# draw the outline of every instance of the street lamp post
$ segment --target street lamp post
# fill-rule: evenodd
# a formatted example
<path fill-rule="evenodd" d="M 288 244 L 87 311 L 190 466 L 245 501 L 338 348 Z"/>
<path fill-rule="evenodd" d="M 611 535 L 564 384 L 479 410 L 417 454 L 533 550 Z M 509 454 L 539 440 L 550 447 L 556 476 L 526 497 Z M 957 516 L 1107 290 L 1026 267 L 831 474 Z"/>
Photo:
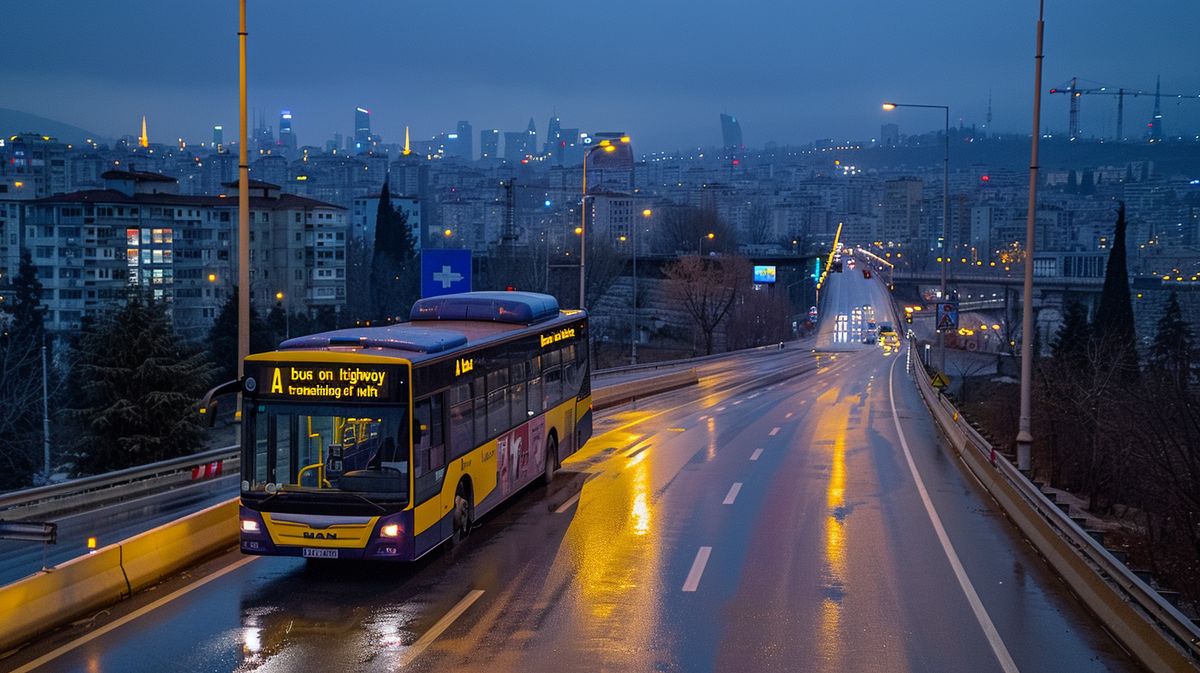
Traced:
<path fill-rule="evenodd" d="M 1039 5 L 1039 17 L 1037 25 L 1037 41 L 1035 61 L 1035 82 L 1031 152 L 1029 197 L 1026 226 L 1026 252 L 1023 285 L 1024 292 L 1022 312 L 1022 344 L 1019 425 L 1016 441 L 1017 447 L 1018 469 L 1028 473 L 1031 469 L 1031 453 L 1033 438 L 1031 431 L 1031 384 L 1034 341 L 1033 334 L 1034 325 L 1033 300 L 1033 247 L 1035 243 L 1036 199 L 1038 172 L 1039 135 L 1043 55 L 1044 11 L 1044 0 Z"/>
<path fill-rule="evenodd" d="M 950 250 L 949 225 L 948 167 L 949 163 L 949 106 L 939 105 L 909 104 L 886 102 L 882 106 L 885 111 L 890 111 L 900 107 L 939 109 L 943 111 L 945 123 L 944 129 L 943 194 L 943 219 L 940 286 L 941 298 L 943 302 L 948 301 L 947 288 L 947 276 Z M 945 373 L 945 356 L 944 333 L 938 329 L 939 370 Z M 937 326 L 935 322 L 935 331 Z"/>
<path fill-rule="evenodd" d="M 285 315 L 285 338 L 290 340 L 290 311 L 282 303 L 285 297 L 284 293 L 281 291 L 277 291 L 275 295 L 278 304 Z"/>
<path fill-rule="evenodd" d="M 700 237 L 698 245 L 698 256 L 703 257 L 703 245 L 705 240 L 711 240 L 715 239 L 715 234 L 712 232 L 708 232 L 708 233 Z"/>
<path fill-rule="evenodd" d="M 247 78 L 247 33 L 246 10 L 247 0 L 239 0 L 239 74 L 240 112 L 239 148 L 238 237 L 238 363 L 237 368 L 239 380 L 244 376 L 244 360 L 249 355 L 250 337 L 249 333 L 250 319 L 250 216 L 248 146 Z M 240 398 L 237 410 L 240 416 Z"/>
<path fill-rule="evenodd" d="M 637 265 L 638 248 L 637 237 L 637 231 L 640 225 L 635 224 L 632 233 L 632 299 L 631 336 L 631 364 L 637 365 L 638 325 L 638 320 Z M 652 216 L 652 210 L 648 208 L 642 211 L 643 218 L 648 219 Z"/>
<path fill-rule="evenodd" d="M 581 244 L 580 253 L 579 276 L 579 308 L 584 310 L 585 306 L 586 272 L 586 258 L 587 218 L 586 201 L 588 189 L 587 184 L 587 164 L 591 154 L 597 151 L 603 151 L 609 154 L 617 150 L 616 146 L 608 139 L 604 139 L 598 144 L 585 151 L 582 168 L 582 186 L 580 238 Z M 629 143 L 631 139 L 627 136 L 621 136 L 620 143 Z"/>

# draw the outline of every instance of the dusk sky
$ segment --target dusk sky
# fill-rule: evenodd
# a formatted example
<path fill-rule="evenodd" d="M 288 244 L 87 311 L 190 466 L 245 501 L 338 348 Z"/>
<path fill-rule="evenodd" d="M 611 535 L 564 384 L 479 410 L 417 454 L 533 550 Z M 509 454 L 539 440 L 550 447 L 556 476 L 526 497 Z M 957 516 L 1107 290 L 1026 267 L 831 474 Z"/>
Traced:
<path fill-rule="evenodd" d="M 372 109 L 374 130 L 388 142 L 401 140 L 406 123 L 416 138 L 428 138 L 463 118 L 479 128 L 523 129 L 532 115 L 541 135 L 553 110 L 567 127 L 631 132 L 639 152 L 718 144 L 718 112 L 729 111 L 741 119 L 747 145 L 806 142 L 816 137 L 873 138 L 884 121 L 896 121 L 904 133 L 930 130 L 941 123 L 936 111 L 881 112 L 880 101 L 951 104 L 953 122 L 983 123 L 990 89 L 996 130 L 1028 133 L 1037 4 L 1034 0 L 952 3 L 927 0 L 847 0 L 840 2 L 697 2 L 693 0 L 612 0 L 606 3 L 345 1 L 333 2 L 250 0 L 250 105 L 275 125 L 280 108 L 290 108 L 300 143 L 320 145 L 335 132 L 350 134 L 356 104 Z M 68 122 L 110 137 L 136 132 L 142 114 L 149 116 L 151 141 L 208 140 L 212 124 L 223 124 L 229 140 L 237 129 L 237 0 L 199 2 L 55 0 L 7 4 L 6 58 L 0 64 L 3 89 L 0 105 Z M 1074 75 L 1102 85 L 1151 88 L 1160 73 L 1164 92 L 1200 92 L 1199 3 L 1188 0 L 1051 0 L 1047 5 L 1045 87 L 1062 85 Z M 1081 120 L 1084 133 L 1113 133 L 1116 101 L 1105 97 L 1084 97 Z M 1200 101 L 1164 104 L 1165 132 L 1200 131 Z M 1049 95 L 1044 103 L 1043 127 L 1066 128 L 1067 98 Z M 1145 124 L 1152 101 L 1138 98 L 1126 104 L 1126 129 Z"/>

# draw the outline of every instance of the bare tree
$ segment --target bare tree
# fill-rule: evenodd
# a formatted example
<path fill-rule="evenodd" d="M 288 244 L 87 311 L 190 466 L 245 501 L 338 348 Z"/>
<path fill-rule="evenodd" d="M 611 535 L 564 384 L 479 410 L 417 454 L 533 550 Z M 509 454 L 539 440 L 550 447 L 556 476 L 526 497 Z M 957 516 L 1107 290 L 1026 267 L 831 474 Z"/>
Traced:
<path fill-rule="evenodd" d="M 791 337 L 790 315 L 791 306 L 786 297 L 774 288 L 744 291 L 731 310 L 728 324 L 725 331 L 730 350 L 783 342 Z"/>
<path fill-rule="evenodd" d="M 706 355 L 713 353 L 715 331 L 729 315 L 740 288 L 750 282 L 750 264 L 742 257 L 722 255 L 707 257 L 690 256 L 682 258 L 664 269 L 668 294 L 684 310 L 704 339 Z"/>
<path fill-rule="evenodd" d="M 717 214 L 714 210 L 697 208 L 689 206 L 672 206 L 664 209 L 658 227 L 658 239 L 655 246 L 659 252 L 670 254 L 682 253 L 703 254 L 718 252 L 734 252 L 737 248 L 737 240 L 733 231 Z"/>
<path fill-rule="evenodd" d="M 750 243 L 759 245 L 779 242 L 772 236 L 773 228 L 773 212 L 769 205 L 762 199 L 756 199 L 749 203 L 746 234 Z"/>

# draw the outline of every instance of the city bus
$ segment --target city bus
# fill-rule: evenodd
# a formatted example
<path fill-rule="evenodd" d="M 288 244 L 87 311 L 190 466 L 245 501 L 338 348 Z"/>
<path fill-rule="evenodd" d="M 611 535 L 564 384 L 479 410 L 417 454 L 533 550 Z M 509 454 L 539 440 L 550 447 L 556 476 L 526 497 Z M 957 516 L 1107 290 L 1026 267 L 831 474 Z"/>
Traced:
<path fill-rule="evenodd" d="M 592 421 L 587 316 L 584 310 L 560 310 L 553 296 L 518 292 L 472 292 L 422 299 L 413 306 L 409 322 L 386 326 L 345 329 L 288 339 L 274 351 L 248 356 L 241 381 L 242 407 L 240 546 L 242 553 L 312 558 L 415 560 L 448 540 L 462 540 L 479 518 L 537 479 L 549 483 L 556 469 L 590 437 Z"/>

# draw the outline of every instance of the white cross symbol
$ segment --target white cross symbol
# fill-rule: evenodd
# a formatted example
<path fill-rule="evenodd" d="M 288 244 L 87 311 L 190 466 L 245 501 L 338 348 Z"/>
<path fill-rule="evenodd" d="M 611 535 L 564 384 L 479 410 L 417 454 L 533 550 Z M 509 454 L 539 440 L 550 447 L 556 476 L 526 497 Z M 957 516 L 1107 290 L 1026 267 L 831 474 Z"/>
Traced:
<path fill-rule="evenodd" d="M 433 280 L 441 283 L 443 289 L 449 289 L 453 283 L 463 280 L 463 275 L 457 272 L 452 271 L 451 267 L 447 265 L 443 265 L 440 272 L 432 274 Z"/>

